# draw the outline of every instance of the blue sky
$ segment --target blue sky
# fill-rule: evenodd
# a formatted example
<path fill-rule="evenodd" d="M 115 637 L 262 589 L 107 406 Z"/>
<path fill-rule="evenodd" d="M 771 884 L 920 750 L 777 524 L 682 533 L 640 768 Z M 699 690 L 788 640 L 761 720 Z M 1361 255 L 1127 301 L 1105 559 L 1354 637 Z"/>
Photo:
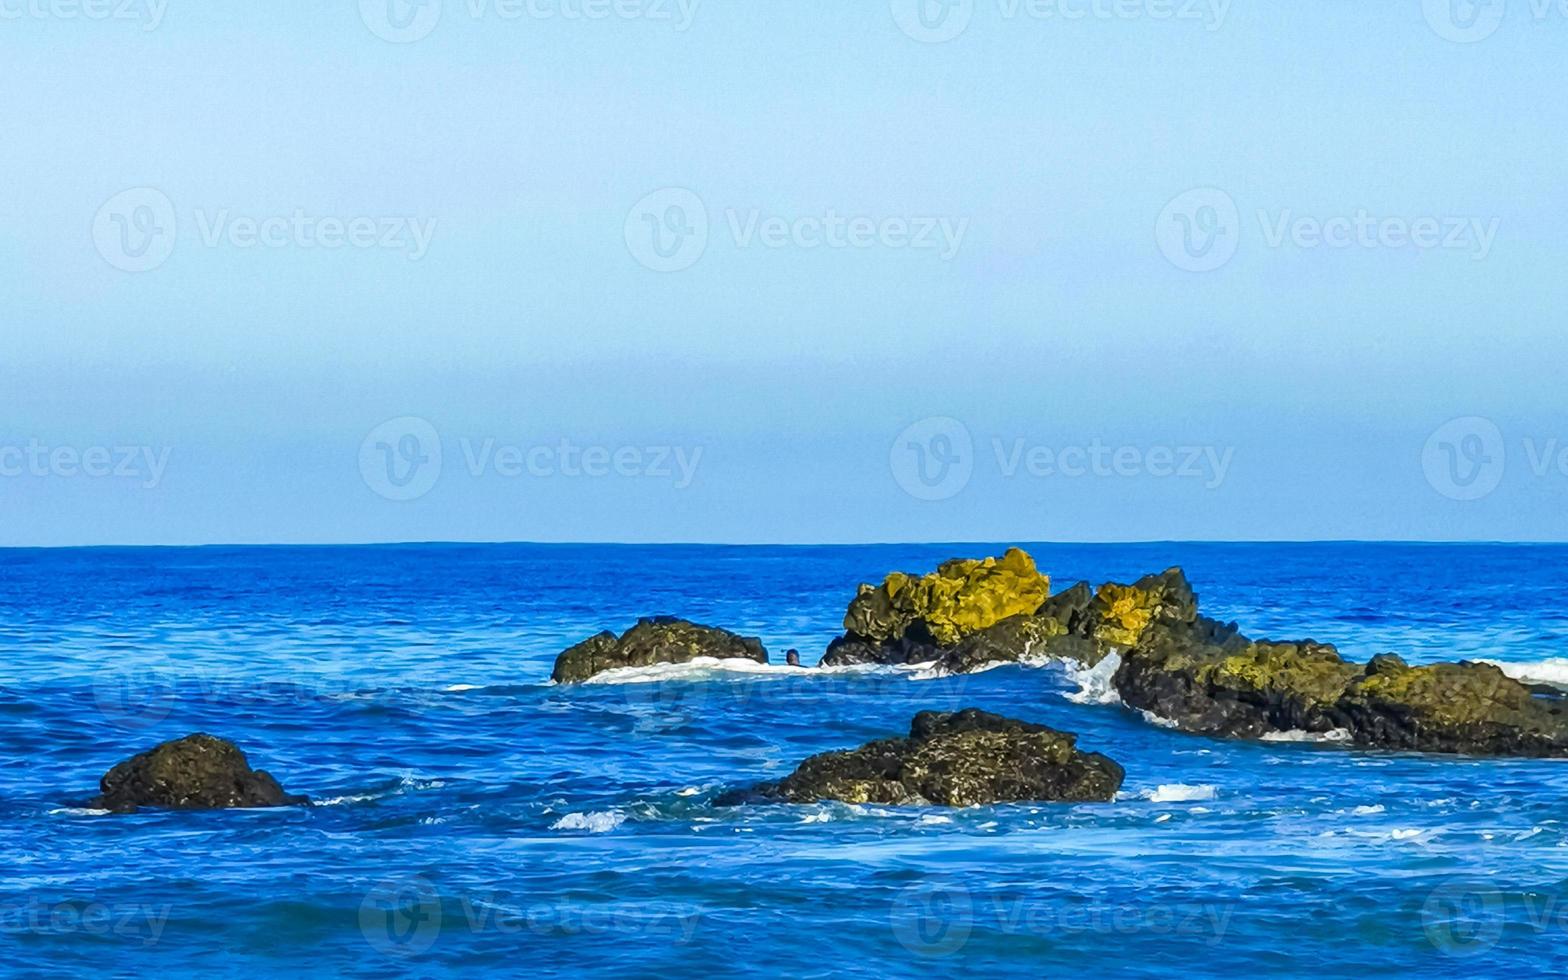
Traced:
<path fill-rule="evenodd" d="M 1568 536 L 1568 410 L 1562 397 L 1568 302 L 1568 105 L 1560 96 L 1568 14 L 1519 0 L 1473 9 L 1436 0 L 1370 5 L 975 0 L 919 13 L 912 2 L 749 4 L 663 0 L 451 0 L 249 4 L 144 0 L 94 11 L 67 0 L 0 0 L 0 174 L 0 400 L 0 545 L 417 540 L 837 541 L 1409 538 L 1560 540 Z"/>

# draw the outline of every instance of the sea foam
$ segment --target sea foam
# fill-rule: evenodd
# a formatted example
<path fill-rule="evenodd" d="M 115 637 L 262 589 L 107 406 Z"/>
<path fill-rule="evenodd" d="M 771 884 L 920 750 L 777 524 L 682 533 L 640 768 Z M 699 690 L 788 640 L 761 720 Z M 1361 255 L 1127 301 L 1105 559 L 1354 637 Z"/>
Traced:
<path fill-rule="evenodd" d="M 616 829 L 625 821 L 626 815 L 618 811 L 604 811 L 600 812 L 577 812 L 566 814 L 550 826 L 554 830 L 578 830 L 593 833 L 604 833 Z"/>

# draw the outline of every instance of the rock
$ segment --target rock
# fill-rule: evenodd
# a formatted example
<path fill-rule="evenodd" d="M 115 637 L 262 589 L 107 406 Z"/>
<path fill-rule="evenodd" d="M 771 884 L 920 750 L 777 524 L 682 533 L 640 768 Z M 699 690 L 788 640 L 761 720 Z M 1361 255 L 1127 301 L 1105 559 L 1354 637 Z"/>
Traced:
<path fill-rule="evenodd" d="M 909 737 L 877 740 L 857 749 L 826 753 L 807 759 L 790 777 L 719 797 L 717 805 L 735 805 L 751 802 L 809 803 L 825 800 L 862 804 L 969 806 L 1024 801 L 1104 802 L 1113 799 L 1124 779 L 1124 769 L 1102 754 L 1077 751 L 1075 735 L 973 709 L 953 713 L 922 712 L 913 719 Z"/>
<path fill-rule="evenodd" d="M 1193 623 L 1198 617 L 1198 599 L 1181 568 L 1172 568 L 1158 575 L 1146 576 L 1130 586 L 1108 583 L 1099 588 L 1085 614 L 1085 626 L 1099 645 L 1107 649 L 1126 649 L 1136 646 L 1150 626 L 1161 623 Z"/>
<path fill-rule="evenodd" d="M 88 805 L 121 813 L 144 807 L 176 809 L 209 809 L 274 807 L 306 802 L 305 797 L 288 795 L 267 771 L 252 770 L 243 752 L 231 742 L 199 732 L 152 748 L 114 766 L 100 781 L 101 795 Z"/>
<path fill-rule="evenodd" d="M 1255 643 L 1240 634 L 1236 627 L 1202 617 L 1195 623 L 1161 627 L 1146 634 L 1138 647 L 1124 653 L 1111 683 L 1125 703 L 1173 722 L 1180 730 L 1230 737 L 1257 738 L 1266 733 L 1288 731 L 1326 732 L 1336 727 L 1329 711 L 1358 668 L 1343 661 L 1332 646 L 1315 643 Z"/>
<path fill-rule="evenodd" d="M 1049 578 L 1038 572 L 1032 558 L 1015 547 L 1002 557 L 979 560 L 955 559 L 942 564 L 935 572 L 921 577 L 892 572 L 879 587 L 863 584 L 844 617 L 845 634 L 831 644 L 821 663 L 824 667 L 852 664 L 906 664 L 936 661 L 963 638 L 982 631 L 1014 616 L 1035 613 L 1049 594 Z"/>
<path fill-rule="evenodd" d="M 555 663 L 551 679 L 559 683 L 580 682 L 608 669 L 647 666 L 664 663 L 684 663 L 698 658 L 745 659 L 766 664 L 768 655 L 758 638 L 740 636 L 726 630 L 696 624 L 672 617 L 643 618 L 618 638 L 607 630 L 562 652 Z"/>
<path fill-rule="evenodd" d="M 1093 591 L 1086 581 L 1044 601 L 1034 615 L 1013 617 L 966 637 L 942 655 L 941 668 L 952 673 L 971 672 L 993 663 L 1023 660 L 1070 659 L 1092 668 L 1112 652 L 1135 646 L 1149 629 L 1157 625 L 1180 625 L 1197 619 L 1197 599 L 1181 569 L 1175 567 L 1159 575 L 1146 576 L 1131 586 L 1109 583 Z"/>
<path fill-rule="evenodd" d="M 1112 682 L 1125 703 L 1166 719 L 1182 730 L 1225 737 L 1255 738 L 1278 731 L 1348 732 L 1350 744 L 1357 747 L 1481 755 L 1568 756 L 1568 706 L 1560 694 L 1546 695 L 1511 679 L 1491 665 L 1464 663 L 1411 667 L 1394 654 L 1379 655 L 1362 667 L 1344 660 L 1333 646 L 1307 641 L 1296 643 L 1252 642 L 1230 626 L 1202 618 L 1190 625 L 1162 626 L 1147 632 L 1139 646 L 1125 654 Z"/>
<path fill-rule="evenodd" d="M 954 647 L 943 651 L 939 667 L 946 673 L 968 673 L 999 662 L 1008 663 L 1028 659 L 1072 659 L 1091 666 L 1103 656 L 1092 641 L 1081 635 L 1070 633 L 1060 620 L 1052 617 L 1020 615 L 1012 617 L 963 639 Z"/>
<path fill-rule="evenodd" d="M 889 641 L 903 637 L 911 624 L 921 620 L 939 645 L 952 646 L 965 636 L 1017 614 L 1036 612 L 1049 594 L 1049 578 L 1039 573 L 1031 556 L 1014 547 L 1001 558 L 978 560 L 952 560 L 944 563 L 933 573 L 918 577 L 900 573 L 891 573 L 880 587 L 862 585 L 845 616 L 844 628 L 852 637 L 874 641 Z"/>
<path fill-rule="evenodd" d="M 820 666 L 832 667 L 859 664 L 896 665 L 926 663 L 938 660 L 943 656 L 944 650 L 933 637 L 923 621 L 918 620 L 911 623 L 899 637 L 881 641 L 870 640 L 849 633 L 832 641 L 820 662 Z"/>
<path fill-rule="evenodd" d="M 1495 665 L 1466 662 L 1407 667 L 1395 656 L 1377 658 L 1350 684 L 1333 709 L 1337 725 L 1351 730 L 1355 743 L 1384 748 L 1467 754 L 1542 757 L 1568 755 L 1568 707 L 1559 691 L 1546 696 L 1507 676 Z"/>

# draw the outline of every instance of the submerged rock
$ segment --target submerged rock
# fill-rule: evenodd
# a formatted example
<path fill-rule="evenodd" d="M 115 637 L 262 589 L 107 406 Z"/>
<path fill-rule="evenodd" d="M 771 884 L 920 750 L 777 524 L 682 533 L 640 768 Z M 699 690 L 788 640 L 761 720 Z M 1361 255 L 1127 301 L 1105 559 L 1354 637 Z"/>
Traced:
<path fill-rule="evenodd" d="M 953 713 L 922 712 L 913 719 L 909 737 L 882 739 L 852 750 L 825 753 L 808 759 L 786 779 L 719 797 L 717 805 L 737 805 L 750 802 L 808 803 L 831 799 L 848 803 L 917 804 L 969 806 L 1022 801 L 1100 802 L 1112 800 L 1124 780 L 1124 769 L 1102 754 L 1078 751 L 1075 735 L 973 709 Z"/>
<path fill-rule="evenodd" d="M 1050 579 L 1038 571 L 1031 556 L 1016 547 L 1000 558 L 956 559 L 941 564 L 935 572 L 920 577 L 894 572 L 879 587 L 863 583 L 844 618 L 845 635 L 833 643 L 821 662 L 826 666 L 860 663 L 895 664 L 932 661 L 964 638 L 1014 616 L 1036 612 L 1049 595 Z"/>
<path fill-rule="evenodd" d="M 252 770 L 243 752 L 231 742 L 199 732 L 152 748 L 114 766 L 100 781 L 101 794 L 89 806 L 116 812 L 130 812 L 142 807 L 177 809 L 208 809 L 273 807 L 306 802 L 305 797 L 288 795 L 267 771 Z"/>
<path fill-rule="evenodd" d="M 684 663 L 699 658 L 746 659 L 765 664 L 769 660 L 760 639 L 741 636 L 723 629 L 700 625 L 672 617 L 643 618 L 619 638 L 607 630 L 562 652 L 555 663 L 551 679 L 559 683 L 580 682 L 606 670 L 669 663 Z"/>
<path fill-rule="evenodd" d="M 1154 630 L 1124 656 L 1112 682 L 1125 704 L 1154 713 L 1182 730 L 1225 737 L 1255 738 L 1278 731 L 1347 732 L 1350 744 L 1361 747 L 1483 755 L 1568 756 L 1568 705 L 1560 695 L 1546 695 L 1510 678 L 1491 665 L 1458 662 L 1411 668 L 1395 655 L 1381 655 L 1364 666 L 1345 661 L 1333 646 L 1309 641 L 1285 643 L 1249 641 L 1233 626 L 1202 618 L 1193 624 Z"/>

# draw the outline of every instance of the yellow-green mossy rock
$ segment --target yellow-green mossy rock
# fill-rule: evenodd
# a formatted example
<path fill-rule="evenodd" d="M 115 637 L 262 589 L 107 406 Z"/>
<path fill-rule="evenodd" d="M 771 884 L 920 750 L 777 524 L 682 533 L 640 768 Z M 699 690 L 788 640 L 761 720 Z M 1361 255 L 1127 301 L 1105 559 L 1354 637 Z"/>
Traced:
<path fill-rule="evenodd" d="M 1090 610 L 1093 638 L 1104 647 L 1127 649 L 1138 645 L 1151 625 L 1164 621 L 1186 623 L 1196 620 L 1198 613 L 1198 601 L 1181 568 L 1172 568 L 1161 574 L 1145 576 L 1132 585 L 1106 583 L 1097 590 Z"/>
<path fill-rule="evenodd" d="M 977 560 L 956 559 L 942 564 L 934 573 L 921 576 L 891 573 L 880 586 L 862 585 L 845 616 L 844 627 L 852 636 L 876 642 L 892 641 L 902 637 L 913 623 L 922 622 L 936 644 L 948 648 L 968 636 L 1018 614 L 1034 614 L 1049 596 L 1050 579 L 1038 571 L 1032 558 L 1016 547 L 1000 558 Z"/>

